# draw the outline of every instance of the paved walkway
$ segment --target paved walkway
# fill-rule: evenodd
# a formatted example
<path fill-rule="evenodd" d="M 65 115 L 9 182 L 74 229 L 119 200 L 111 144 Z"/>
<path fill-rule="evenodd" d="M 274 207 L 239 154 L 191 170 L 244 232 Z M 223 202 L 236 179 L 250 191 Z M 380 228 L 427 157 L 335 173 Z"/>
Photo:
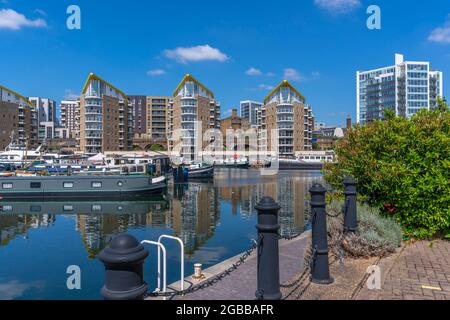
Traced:
<path fill-rule="evenodd" d="M 394 254 L 386 258 L 354 259 L 347 258 L 342 262 L 330 256 L 330 273 L 336 282 L 330 285 L 318 285 L 306 282 L 292 292 L 287 298 L 291 300 L 450 300 L 450 241 L 421 241 L 405 245 Z M 381 290 L 370 290 L 367 286 L 367 281 L 369 274 L 366 273 L 368 268 L 375 265 L 379 266 L 381 273 Z"/>
<path fill-rule="evenodd" d="M 187 295 L 183 297 L 179 295 L 173 299 L 177 300 L 254 300 L 257 282 L 256 277 L 257 264 L 256 251 L 254 251 L 244 264 L 230 274 L 214 285 Z M 307 232 L 299 237 L 290 241 L 284 240 L 280 240 L 280 283 L 286 283 L 295 275 L 299 273 L 303 270 L 304 256 L 305 250 L 310 244 L 310 232 Z M 222 272 L 230 267 L 238 258 L 234 257 L 203 271 L 207 281 L 207 279 Z M 196 284 L 191 277 L 186 279 L 186 286 L 190 283 Z M 175 283 L 168 287 L 179 289 L 181 284 Z"/>
<path fill-rule="evenodd" d="M 450 241 L 419 241 L 405 247 L 396 255 L 381 260 L 379 264 L 382 274 L 382 283 L 381 290 L 368 290 L 365 286 L 355 298 L 365 300 L 450 300 Z"/>

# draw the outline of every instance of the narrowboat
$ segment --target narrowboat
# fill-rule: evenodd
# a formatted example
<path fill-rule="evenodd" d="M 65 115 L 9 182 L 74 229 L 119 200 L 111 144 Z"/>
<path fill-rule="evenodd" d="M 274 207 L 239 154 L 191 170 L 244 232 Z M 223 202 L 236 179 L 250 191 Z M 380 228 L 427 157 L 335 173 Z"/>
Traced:
<path fill-rule="evenodd" d="M 39 215 L 43 214 L 52 215 L 75 214 L 106 214 L 110 215 L 131 214 L 157 214 L 166 212 L 170 207 L 169 202 L 162 196 L 157 196 L 135 201 L 105 201 L 99 199 L 88 201 L 70 201 L 65 200 L 53 201 L 42 201 L 38 200 L 34 201 L 4 201 L 0 202 L 0 213 L 2 216 L 11 215 Z"/>
<path fill-rule="evenodd" d="M 104 199 L 118 199 L 139 198 L 154 194 L 161 194 L 166 189 L 167 185 L 165 176 L 155 177 L 150 175 L 136 174 L 88 174 L 84 175 L 80 174 L 66 175 L 39 175 L 22 175 L 6 176 L 0 177 L 0 199 L 4 200 L 15 199 L 38 199 L 42 200 L 57 199 L 99 199 L 100 196 Z"/>

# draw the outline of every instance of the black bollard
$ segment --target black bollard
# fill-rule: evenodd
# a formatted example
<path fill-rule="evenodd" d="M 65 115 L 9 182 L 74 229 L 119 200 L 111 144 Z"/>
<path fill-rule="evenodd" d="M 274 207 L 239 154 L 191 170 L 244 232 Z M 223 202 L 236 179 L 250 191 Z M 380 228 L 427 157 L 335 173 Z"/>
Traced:
<path fill-rule="evenodd" d="M 320 184 L 316 184 L 310 189 L 311 199 L 312 234 L 312 248 L 311 279 L 312 282 L 318 284 L 330 284 L 334 282 L 333 278 L 330 278 L 328 252 L 327 232 L 326 209 L 326 203 L 325 199 L 326 189 Z"/>
<path fill-rule="evenodd" d="M 105 284 L 100 292 L 105 300 L 143 300 L 148 288 L 143 278 L 143 266 L 145 258 L 148 256 L 149 252 L 140 244 L 136 238 L 128 234 L 120 234 L 113 239 L 109 246 L 100 253 L 99 258 L 104 264 L 106 273 L 105 278 Z"/>
<path fill-rule="evenodd" d="M 282 296 L 280 289 L 279 262 L 279 238 L 278 231 L 280 227 L 278 223 L 278 212 L 281 208 L 271 197 L 265 197 L 254 207 L 258 212 L 258 223 L 256 226 L 259 238 L 258 244 L 257 271 L 257 290 L 255 294 L 258 300 L 280 300 Z"/>
<path fill-rule="evenodd" d="M 353 177 L 349 177 L 344 180 L 345 207 L 344 218 L 344 232 L 353 232 L 353 233 L 357 231 L 357 183 Z"/>

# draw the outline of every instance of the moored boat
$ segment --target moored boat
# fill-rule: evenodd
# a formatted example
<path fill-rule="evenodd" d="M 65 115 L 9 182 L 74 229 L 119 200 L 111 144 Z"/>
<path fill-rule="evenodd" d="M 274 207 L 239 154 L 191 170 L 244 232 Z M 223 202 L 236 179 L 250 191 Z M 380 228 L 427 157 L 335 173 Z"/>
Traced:
<path fill-rule="evenodd" d="M 250 165 L 248 160 L 246 159 L 226 159 L 223 161 L 219 162 L 215 162 L 215 166 L 217 167 L 224 168 L 233 168 L 248 169 Z"/>
<path fill-rule="evenodd" d="M 0 177 L 0 199 L 40 199 L 44 200 L 51 199 L 68 199 L 72 198 L 79 199 L 97 199 L 100 197 L 108 199 L 112 198 L 116 199 L 133 198 L 137 198 L 151 194 L 161 194 L 167 186 L 165 175 L 157 177 L 145 174 L 133 174 L 133 170 L 128 169 L 119 174 L 114 173 L 110 174 L 101 173 L 91 174 L 51 175 L 27 174 L 17 173 L 13 176 L 6 176 Z"/>
<path fill-rule="evenodd" d="M 173 168 L 173 175 L 176 181 L 186 181 L 190 179 L 209 179 L 214 177 L 214 165 L 209 165 L 205 163 L 197 163 L 199 164 L 182 165 Z"/>
<path fill-rule="evenodd" d="M 188 178 L 191 179 L 195 179 L 210 178 L 214 177 L 214 165 L 210 165 L 203 163 L 199 163 L 201 164 L 193 164 L 189 166 L 188 167 Z"/>

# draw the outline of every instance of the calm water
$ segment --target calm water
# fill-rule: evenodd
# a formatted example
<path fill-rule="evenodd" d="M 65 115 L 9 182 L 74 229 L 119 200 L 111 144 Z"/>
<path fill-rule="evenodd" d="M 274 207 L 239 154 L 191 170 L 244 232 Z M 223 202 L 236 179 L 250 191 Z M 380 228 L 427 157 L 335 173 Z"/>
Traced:
<path fill-rule="evenodd" d="M 277 200 L 282 207 L 279 217 L 282 235 L 297 235 L 309 227 L 306 211 L 308 207 L 306 195 L 310 186 L 321 179 L 320 173 L 291 171 L 281 172 L 278 176 L 263 177 L 255 170 L 221 169 L 217 171 L 213 182 L 193 182 L 183 185 L 174 185 L 170 181 L 167 194 L 144 202 L 108 202 L 106 198 L 96 202 L 1 202 L 0 216 L 0 299 L 101 299 L 99 292 L 103 284 L 104 272 L 103 264 L 96 258 L 98 254 L 117 233 L 128 232 L 140 240 L 157 240 L 160 235 L 167 234 L 180 237 L 185 243 L 185 265 L 186 275 L 193 274 L 193 263 L 202 263 L 206 268 L 233 256 L 247 249 L 256 235 L 256 212 L 254 208 L 259 199 L 267 195 Z M 179 280 L 179 250 L 176 244 L 169 241 L 166 246 L 168 253 L 168 284 Z M 156 285 L 156 249 L 149 247 L 150 255 L 145 264 L 145 279 L 152 290 Z M 69 265 L 78 265 L 81 269 L 81 290 L 68 290 L 66 284 L 67 277 L 66 270 Z"/>

